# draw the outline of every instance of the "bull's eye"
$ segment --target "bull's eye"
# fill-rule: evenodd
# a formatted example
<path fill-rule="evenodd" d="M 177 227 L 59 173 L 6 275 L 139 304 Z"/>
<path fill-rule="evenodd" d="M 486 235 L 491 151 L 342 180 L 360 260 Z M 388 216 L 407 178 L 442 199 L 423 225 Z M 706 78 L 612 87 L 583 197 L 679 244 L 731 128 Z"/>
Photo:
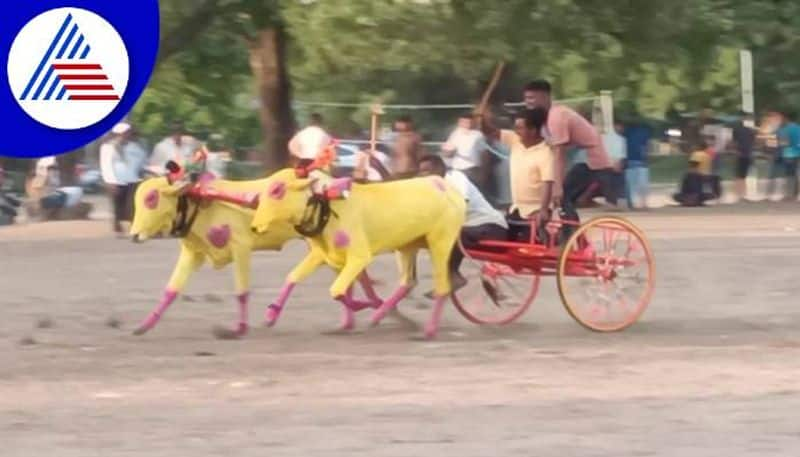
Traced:
<path fill-rule="evenodd" d="M 283 181 L 278 181 L 271 184 L 268 190 L 268 194 L 270 198 L 277 200 L 283 199 L 286 193 L 286 185 Z"/>
<path fill-rule="evenodd" d="M 152 210 L 158 206 L 159 200 L 159 194 L 157 190 L 153 189 L 146 194 L 144 201 L 145 207 Z"/>

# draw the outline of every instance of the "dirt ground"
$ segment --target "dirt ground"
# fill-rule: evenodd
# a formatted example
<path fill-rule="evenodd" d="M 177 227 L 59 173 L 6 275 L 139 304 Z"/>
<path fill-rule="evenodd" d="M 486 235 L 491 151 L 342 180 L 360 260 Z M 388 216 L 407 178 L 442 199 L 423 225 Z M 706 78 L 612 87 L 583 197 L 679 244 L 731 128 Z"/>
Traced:
<path fill-rule="evenodd" d="M 154 332 L 138 338 L 129 333 L 156 302 L 178 251 L 174 239 L 138 245 L 109 237 L 107 221 L 0 227 L 0 457 L 175 456 L 550 456 L 800 456 L 800 427 L 796 419 L 800 404 L 800 282 L 797 265 L 800 254 L 800 205 L 734 205 L 695 210 L 671 209 L 627 215 L 647 232 L 655 249 L 658 273 L 655 299 L 639 323 L 619 334 L 593 334 L 570 320 L 559 302 L 554 282 L 545 280 L 540 297 L 519 323 L 505 328 L 476 328 L 448 306 L 440 339 L 430 343 L 413 340 L 420 330 L 396 319 L 374 329 L 364 329 L 365 315 L 360 315 L 359 331 L 348 336 L 324 334 L 338 324 L 339 308 L 326 297 L 331 273 L 321 272 L 299 288 L 276 329 L 260 327 L 265 307 L 276 294 L 285 274 L 305 249 L 296 242 L 280 253 L 259 253 L 254 261 L 253 332 L 241 341 L 215 340 L 210 329 L 217 324 L 232 324 L 235 317 L 232 272 L 204 269 L 190 282 L 189 299 L 177 302 Z M 401 312 L 419 324 L 428 317 L 428 303 L 418 298 L 403 302 Z M 370 272 L 391 282 L 395 278 L 393 258 L 381 258 Z M 423 283 L 414 296 L 427 290 L 427 269 L 420 263 Z M 109 318 L 119 319 L 121 328 L 107 326 Z"/>

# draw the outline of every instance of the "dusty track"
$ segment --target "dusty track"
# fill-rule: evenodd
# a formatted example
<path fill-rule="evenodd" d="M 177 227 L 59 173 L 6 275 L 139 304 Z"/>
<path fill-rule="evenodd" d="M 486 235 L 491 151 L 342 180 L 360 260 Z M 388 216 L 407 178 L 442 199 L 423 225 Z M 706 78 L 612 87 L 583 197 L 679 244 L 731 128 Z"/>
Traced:
<path fill-rule="evenodd" d="M 257 326 L 289 267 L 300 258 L 304 248 L 296 243 L 279 254 L 260 254 L 254 263 L 253 333 L 242 341 L 217 341 L 210 335 L 213 324 L 232 324 L 235 315 L 231 272 L 205 269 L 194 278 L 188 290 L 193 302 L 179 301 L 156 330 L 144 337 L 132 337 L 129 331 L 153 306 L 178 251 L 169 239 L 138 246 L 105 235 L 106 223 L 56 224 L 0 228 L 0 427 L 0 455 L 5 457 L 84 456 L 282 456 L 286 455 L 387 456 L 797 456 L 800 452 L 800 428 L 795 417 L 800 406 L 800 278 L 800 212 L 795 205 L 727 207 L 692 211 L 673 209 L 631 216 L 651 236 L 657 257 L 658 283 L 655 299 L 640 323 L 620 335 L 593 335 L 569 320 L 559 303 L 553 282 L 544 282 L 542 294 L 521 323 L 502 329 L 476 328 L 448 307 L 441 339 L 431 344 L 410 340 L 418 331 L 394 320 L 376 329 L 361 330 L 350 336 L 322 335 L 338 323 L 338 308 L 325 296 L 331 273 L 320 273 L 300 288 L 276 329 Z M 416 300 L 403 303 L 402 312 L 420 324 L 428 315 L 426 303 Z M 384 257 L 370 270 L 378 277 L 394 280 L 393 259 Z M 121 330 L 106 326 L 109 316 L 121 319 Z M 45 317 L 53 321 L 53 328 L 34 328 Z"/>

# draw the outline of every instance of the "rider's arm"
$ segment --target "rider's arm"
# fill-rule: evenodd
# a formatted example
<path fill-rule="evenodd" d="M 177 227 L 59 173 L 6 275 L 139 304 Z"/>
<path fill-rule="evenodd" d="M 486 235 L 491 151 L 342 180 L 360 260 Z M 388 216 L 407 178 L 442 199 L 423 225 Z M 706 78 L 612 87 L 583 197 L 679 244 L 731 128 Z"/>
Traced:
<path fill-rule="evenodd" d="M 457 150 L 456 143 L 458 139 L 459 130 L 457 129 L 451 133 L 446 142 L 442 145 L 441 149 L 444 156 L 450 158 L 454 156 Z"/>

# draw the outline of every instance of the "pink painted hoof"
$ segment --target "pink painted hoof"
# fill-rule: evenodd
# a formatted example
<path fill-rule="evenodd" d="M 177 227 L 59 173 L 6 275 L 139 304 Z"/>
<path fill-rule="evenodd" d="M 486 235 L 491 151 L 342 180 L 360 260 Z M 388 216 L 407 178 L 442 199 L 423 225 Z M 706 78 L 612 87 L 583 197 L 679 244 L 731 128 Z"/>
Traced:
<path fill-rule="evenodd" d="M 370 325 L 371 327 L 375 327 L 379 325 L 381 321 L 386 315 L 387 313 L 379 309 L 374 312 L 373 313 L 370 318 Z"/>
<path fill-rule="evenodd" d="M 438 328 L 435 326 L 430 325 L 426 325 L 424 331 L 424 335 L 426 340 L 431 340 L 435 339 L 438 333 Z"/>
<path fill-rule="evenodd" d="M 280 316 L 283 308 L 275 304 L 272 304 L 268 306 L 265 317 L 265 324 L 267 327 L 271 327 L 275 325 Z"/>
<path fill-rule="evenodd" d="M 355 329 L 355 320 L 353 319 L 344 319 L 341 324 L 339 328 L 339 331 L 345 332 L 349 332 Z"/>
<path fill-rule="evenodd" d="M 159 320 L 160 316 L 156 314 L 150 314 L 142 323 L 133 333 L 133 335 L 139 336 L 143 335 L 148 332 L 153 328 L 154 328 L 156 324 Z"/>
<path fill-rule="evenodd" d="M 234 340 L 239 339 L 243 337 L 247 334 L 248 328 L 247 324 L 241 322 L 235 329 L 231 329 L 225 326 L 215 326 L 213 329 L 213 334 L 217 339 L 224 340 Z"/>

